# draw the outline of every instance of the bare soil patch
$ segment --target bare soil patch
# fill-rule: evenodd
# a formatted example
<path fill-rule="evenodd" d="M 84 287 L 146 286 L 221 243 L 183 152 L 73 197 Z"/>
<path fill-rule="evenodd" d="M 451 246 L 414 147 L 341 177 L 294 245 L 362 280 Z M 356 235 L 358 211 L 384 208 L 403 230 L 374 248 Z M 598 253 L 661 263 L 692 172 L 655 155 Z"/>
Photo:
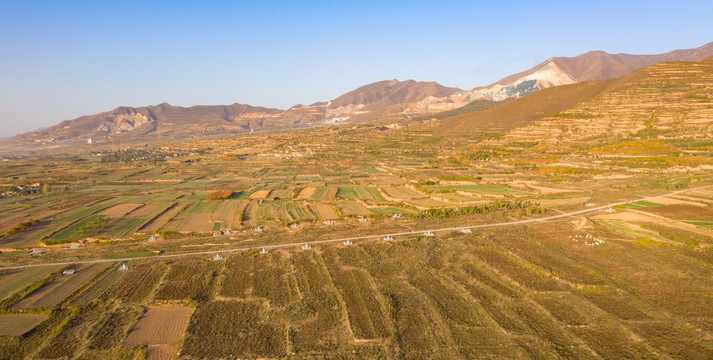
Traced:
<path fill-rule="evenodd" d="M 713 209 L 707 207 L 679 204 L 672 205 L 640 208 L 639 211 L 644 211 L 663 216 L 673 219 L 680 220 L 707 221 L 713 220 Z"/>
<path fill-rule="evenodd" d="M 152 345 L 147 347 L 146 360 L 169 360 L 173 359 L 174 355 L 175 355 L 176 351 L 173 346 L 169 345 Z"/>
<path fill-rule="evenodd" d="M 97 215 L 105 215 L 112 218 L 119 218 L 127 214 L 143 205 L 141 204 L 123 203 L 125 204 L 118 204 L 102 211 Z"/>
<path fill-rule="evenodd" d="M 128 335 L 124 342 L 127 346 L 150 345 L 157 345 L 170 344 L 182 338 L 185 331 L 194 308 L 175 305 L 150 306 L 146 312 L 137 323 Z"/>
<path fill-rule="evenodd" d="M 0 317 L 0 336 L 19 336 L 31 330 L 40 323 L 48 318 L 48 316 L 44 314 L 2 314 Z"/>

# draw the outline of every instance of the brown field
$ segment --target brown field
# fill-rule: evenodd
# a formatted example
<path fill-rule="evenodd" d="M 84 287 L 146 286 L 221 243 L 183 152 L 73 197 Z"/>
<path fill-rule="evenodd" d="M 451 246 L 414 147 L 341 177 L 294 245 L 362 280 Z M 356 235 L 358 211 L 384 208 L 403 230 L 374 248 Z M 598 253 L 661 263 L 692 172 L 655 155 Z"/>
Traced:
<path fill-rule="evenodd" d="M 182 204 L 178 203 L 166 209 L 152 220 L 146 224 L 139 230 L 151 233 L 157 231 L 173 218 L 175 216 L 189 206 L 189 204 Z"/>
<path fill-rule="evenodd" d="M 119 279 L 109 291 L 109 296 L 114 297 L 126 302 L 141 302 L 151 295 L 154 289 L 166 271 L 167 265 L 156 266 L 150 263 L 132 266 L 128 272 Z"/>
<path fill-rule="evenodd" d="M 219 293 L 224 296 L 247 299 L 251 297 L 257 297 L 267 299 L 273 307 L 281 307 L 287 305 L 290 300 L 290 291 L 289 284 L 286 278 L 286 271 L 283 256 L 279 253 L 275 253 L 262 257 L 254 257 L 238 254 L 231 256 L 228 262 L 228 268 Z"/>
<path fill-rule="evenodd" d="M 50 308 L 55 306 L 74 292 L 91 279 L 112 264 L 109 263 L 101 263 L 88 266 L 78 267 L 76 273 L 71 275 L 62 275 L 54 280 L 46 284 L 23 299 L 11 307 L 18 310 L 36 308 Z"/>
<path fill-rule="evenodd" d="M 268 196 L 271 190 L 259 190 L 254 192 L 248 197 L 251 199 L 266 199 Z"/>
<path fill-rule="evenodd" d="M 339 219 L 333 208 L 330 204 L 317 203 L 315 204 L 309 204 L 308 207 L 316 214 L 317 214 L 320 219 L 330 220 L 335 219 Z"/>
<path fill-rule="evenodd" d="M 166 208 L 168 204 L 160 204 L 162 205 L 154 204 L 144 204 L 144 205 L 135 209 L 129 213 L 125 214 L 127 218 L 140 218 L 148 215 L 155 211 L 160 207 L 164 206 L 164 210 Z"/>
<path fill-rule="evenodd" d="M 242 225 L 240 219 L 244 210 L 250 201 L 245 200 L 226 200 L 221 202 L 221 203 L 213 214 L 211 220 L 221 222 L 224 228 L 229 228 L 233 229 L 238 228 Z"/>
<path fill-rule="evenodd" d="M 104 215 L 113 218 L 119 218 L 125 215 L 142 206 L 143 204 L 121 203 L 123 204 L 118 204 L 108 208 L 98 213 L 97 215 Z"/>
<path fill-rule="evenodd" d="M 146 352 L 146 360 L 169 360 L 173 359 L 176 352 L 176 350 L 173 346 L 169 345 L 148 345 Z"/>
<path fill-rule="evenodd" d="M 405 186 L 399 186 L 397 187 L 381 187 L 382 191 L 387 195 L 392 198 L 401 199 L 408 199 L 424 197 L 426 195 L 422 193 Z"/>
<path fill-rule="evenodd" d="M 36 268 L 30 268 L 22 270 L 7 270 L 0 274 L 0 300 L 5 298 L 24 287 L 41 280 L 51 273 L 59 269 L 58 267 L 40 267 Z"/>
<path fill-rule="evenodd" d="M 44 314 L 0 314 L 0 336 L 19 336 L 31 330 L 40 323 L 48 318 L 48 316 Z"/>
<path fill-rule="evenodd" d="M 243 224 L 250 226 L 254 226 L 258 224 L 259 217 L 258 212 L 259 210 L 257 202 L 258 201 L 252 200 L 246 207 L 243 212 Z"/>
<path fill-rule="evenodd" d="M 335 197 L 339 188 L 331 186 L 327 187 L 322 195 L 318 200 L 325 202 L 333 201 Z"/>
<path fill-rule="evenodd" d="M 93 300 L 101 295 L 115 283 L 126 272 L 119 270 L 118 265 L 116 268 L 105 273 L 102 278 L 98 280 L 78 296 L 70 302 L 70 306 L 84 306 L 88 304 Z"/>
<path fill-rule="evenodd" d="M 178 261 L 172 264 L 168 273 L 161 284 L 155 295 L 156 299 L 166 300 L 205 299 L 209 297 L 217 270 L 220 264 L 215 262 L 193 258 L 189 260 L 184 260 Z"/>
<path fill-rule="evenodd" d="M 299 193 L 295 198 L 295 200 L 308 200 L 312 198 L 315 193 L 317 189 L 316 187 L 307 187 L 300 191 Z"/>
<path fill-rule="evenodd" d="M 347 201 L 340 201 L 336 202 L 336 206 L 340 209 L 341 214 L 348 216 L 357 215 L 368 215 L 372 213 L 364 206 L 358 202 L 346 200 Z"/>
<path fill-rule="evenodd" d="M 184 355 L 195 358 L 271 358 L 284 356 L 286 348 L 284 327 L 280 324 L 273 321 L 267 321 L 260 316 L 261 308 L 258 304 L 245 302 L 229 301 L 212 301 L 198 308 L 189 328 L 181 352 Z"/>
<path fill-rule="evenodd" d="M 191 307 L 172 305 L 161 305 L 159 306 L 150 306 L 146 312 L 132 329 L 124 341 L 124 344 L 129 346 L 170 344 L 182 338 L 192 314 L 195 309 Z"/>
<path fill-rule="evenodd" d="M 673 219 L 680 220 L 705 221 L 709 221 L 713 220 L 713 208 L 690 205 L 676 204 L 677 205 L 657 206 L 653 206 L 641 208 L 639 210 L 648 212 Z"/>

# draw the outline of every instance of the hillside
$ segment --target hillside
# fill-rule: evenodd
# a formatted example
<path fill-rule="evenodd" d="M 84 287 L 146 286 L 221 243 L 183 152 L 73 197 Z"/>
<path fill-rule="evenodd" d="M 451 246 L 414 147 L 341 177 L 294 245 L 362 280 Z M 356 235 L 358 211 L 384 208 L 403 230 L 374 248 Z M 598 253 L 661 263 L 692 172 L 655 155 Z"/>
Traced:
<path fill-rule="evenodd" d="M 416 103 L 428 97 L 446 97 L 455 93 L 461 89 L 442 86 L 435 82 L 419 82 L 412 80 L 403 81 L 393 80 L 385 80 L 363 86 L 336 98 L 329 102 L 327 107 L 331 109 L 353 106 L 367 110 L 371 110 L 383 108 L 394 105 L 408 103 Z"/>
<path fill-rule="evenodd" d="M 545 112 L 543 117 L 507 134 L 503 141 L 515 139 L 551 144 L 578 143 L 596 141 L 613 141 L 618 137 L 636 136 L 661 139 L 686 137 L 697 138 L 710 138 L 713 133 L 713 58 L 700 62 L 670 62 L 653 65 L 609 83 L 608 89 L 587 100 L 572 106 L 552 112 Z"/>
<path fill-rule="evenodd" d="M 650 55 L 611 54 L 602 51 L 592 51 L 573 57 L 553 57 L 525 71 L 504 78 L 486 87 L 474 88 L 470 99 L 485 98 L 497 100 L 513 97 L 519 97 L 544 88 L 585 81 L 615 79 L 644 67 L 662 62 L 677 61 L 698 61 L 713 56 L 713 43 L 709 43 L 698 48 L 682 50 L 675 50 L 664 54 Z"/>
<path fill-rule="evenodd" d="M 474 134 L 489 132 L 500 132 L 506 134 L 502 141 L 515 139 L 551 143 L 582 141 L 596 137 L 626 136 L 646 128 L 646 121 L 653 119 L 650 126 L 659 130 L 659 137 L 680 129 L 688 135 L 704 136 L 710 132 L 710 115 L 711 97 L 710 90 L 713 86 L 713 69 L 710 58 L 700 62 L 671 62 L 654 65 L 636 71 L 619 79 L 584 82 L 545 89 L 493 108 L 452 117 L 442 121 L 437 132 L 443 134 L 459 131 L 468 131 Z"/>

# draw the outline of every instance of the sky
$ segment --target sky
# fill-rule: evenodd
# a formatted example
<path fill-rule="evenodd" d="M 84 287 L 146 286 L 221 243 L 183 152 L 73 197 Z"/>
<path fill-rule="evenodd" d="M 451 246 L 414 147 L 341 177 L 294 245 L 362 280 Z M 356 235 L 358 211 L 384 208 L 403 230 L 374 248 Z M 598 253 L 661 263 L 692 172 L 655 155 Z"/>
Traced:
<path fill-rule="evenodd" d="M 120 106 L 142 106 L 166 103 L 183 106 L 239 103 L 285 109 L 295 105 L 329 100 L 368 83 L 389 79 L 428 81 L 466 89 L 489 84 L 511 74 L 523 71 L 552 56 L 574 56 L 594 49 L 612 53 L 651 54 L 698 47 L 713 41 L 713 1 L 476 1 L 268 1 L 63 1 L 0 0 L 0 138 L 52 125 L 84 115 L 108 111 Z"/>

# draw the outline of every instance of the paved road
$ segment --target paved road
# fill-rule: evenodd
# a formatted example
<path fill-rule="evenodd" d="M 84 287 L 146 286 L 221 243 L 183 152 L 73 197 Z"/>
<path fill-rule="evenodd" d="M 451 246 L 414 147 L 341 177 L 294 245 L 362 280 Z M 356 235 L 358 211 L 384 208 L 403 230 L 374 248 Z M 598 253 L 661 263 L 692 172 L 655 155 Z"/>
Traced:
<path fill-rule="evenodd" d="M 0 268 L 0 270 L 18 269 L 45 266 L 57 266 L 77 264 L 87 264 L 111 262 L 124 262 L 133 260 L 162 259 L 190 256 L 210 255 L 249 251 L 259 249 L 269 250 L 283 248 L 301 246 L 307 244 L 312 246 L 322 244 L 350 241 L 365 240 L 382 239 L 387 236 L 395 237 L 407 235 L 422 234 L 428 231 L 435 233 L 467 229 L 508 226 L 546 221 L 563 218 L 606 209 L 614 206 L 672 196 L 681 193 L 713 187 L 713 185 L 699 187 L 681 190 L 661 195 L 646 197 L 634 200 L 615 203 L 597 207 L 593 207 L 578 211 L 540 218 L 499 223 L 454 227 L 435 229 L 426 229 L 415 231 L 362 236 L 304 242 L 300 242 L 270 245 L 207 251 L 159 255 L 151 257 L 113 259 L 101 259 L 66 262 L 42 263 L 17 266 L 5 267 Z"/>

